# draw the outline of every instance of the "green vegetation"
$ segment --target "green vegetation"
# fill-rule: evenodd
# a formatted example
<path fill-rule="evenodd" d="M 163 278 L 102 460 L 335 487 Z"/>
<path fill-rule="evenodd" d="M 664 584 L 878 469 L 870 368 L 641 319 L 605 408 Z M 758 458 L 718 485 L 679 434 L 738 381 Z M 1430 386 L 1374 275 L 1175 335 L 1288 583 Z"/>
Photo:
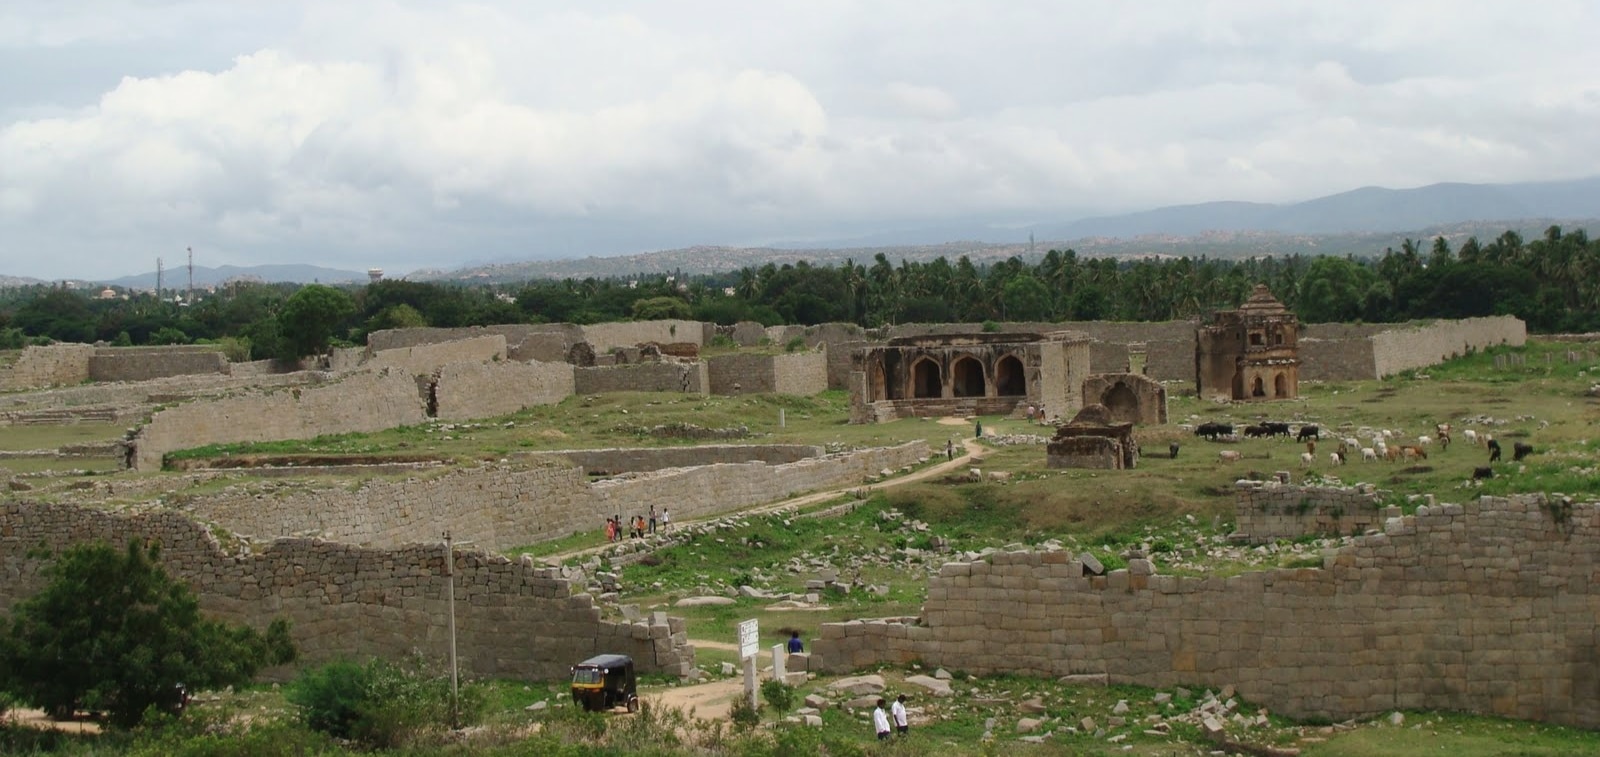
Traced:
<path fill-rule="evenodd" d="M 453 702 L 448 674 L 432 670 L 419 657 L 401 665 L 374 658 L 363 665 L 348 661 L 336 662 L 303 671 L 286 693 L 287 701 L 298 708 L 302 723 L 315 731 L 375 748 L 397 748 L 435 739 L 450 727 L 478 723 L 486 706 L 486 693 L 483 687 L 468 682 Z"/>
<path fill-rule="evenodd" d="M 47 570 L 51 581 L 41 592 L 15 605 L 0 637 L 0 686 L 20 701 L 65 718 L 78 710 L 104 710 L 110 723 L 124 728 L 138 725 L 150 708 L 181 709 L 181 685 L 207 689 L 246 683 L 261 667 L 288 663 L 295 655 L 285 620 L 275 621 L 264 636 L 249 627 L 235 627 L 200 618 L 198 602 L 188 587 L 169 578 L 159 564 L 159 548 L 134 541 L 120 554 L 104 544 L 77 545 L 65 551 Z"/>

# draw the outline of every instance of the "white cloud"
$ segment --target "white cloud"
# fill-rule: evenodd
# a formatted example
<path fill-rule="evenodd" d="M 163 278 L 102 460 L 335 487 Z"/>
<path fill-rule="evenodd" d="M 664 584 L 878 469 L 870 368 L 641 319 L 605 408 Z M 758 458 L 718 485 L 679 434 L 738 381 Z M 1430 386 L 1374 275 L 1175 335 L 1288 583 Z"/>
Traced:
<path fill-rule="evenodd" d="M 778 236 L 824 236 L 839 224 L 987 215 L 1050 220 L 1064 208 L 1126 208 L 1217 199 L 1295 200 L 1363 185 L 1564 178 L 1589 169 L 1600 142 L 1589 126 L 1600 109 L 1600 55 L 1585 37 L 1597 12 L 1584 2 L 1553 2 L 1536 14 L 1521 5 L 1357 2 L 1305 5 L 1260 2 L 1115 4 L 774 2 L 757 7 L 706 0 L 671 5 L 605 1 L 566 9 L 518 3 L 452 4 L 370 0 L 251 6 L 241 25 L 208 5 L 183 2 L 87 6 L 23 2 L 0 9 L 0 61 L 49 61 L 62 50 L 92 64 L 92 76 L 59 66 L 60 86 L 0 102 L 0 259 L 0 273 L 66 275 L 87 266 L 140 271 L 144 251 L 193 245 L 232 263 L 301 258 L 354 268 L 447 265 L 464 258 L 589 253 Z M 195 39 L 193 63 L 94 83 L 144 49 L 173 54 L 173 38 Z"/>

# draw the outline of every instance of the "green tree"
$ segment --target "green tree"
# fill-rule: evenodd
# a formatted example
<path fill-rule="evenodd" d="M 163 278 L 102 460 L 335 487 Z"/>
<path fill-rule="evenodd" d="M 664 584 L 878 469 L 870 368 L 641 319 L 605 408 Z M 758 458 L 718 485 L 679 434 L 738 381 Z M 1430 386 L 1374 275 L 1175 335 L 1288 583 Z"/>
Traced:
<path fill-rule="evenodd" d="M 692 310 L 689 304 L 681 299 L 674 297 L 654 297 L 635 301 L 631 308 L 634 319 L 644 320 L 687 319 L 692 316 Z"/>
<path fill-rule="evenodd" d="M 195 595 L 184 585 L 171 579 L 159 564 L 159 547 L 132 540 L 123 554 L 104 544 L 73 545 L 45 569 L 50 582 L 41 592 L 16 604 L 7 623 L 0 624 L 0 684 L 21 701 L 59 715 L 81 708 L 106 711 L 111 724 L 127 728 L 138 724 L 149 707 L 173 704 L 177 683 L 202 690 L 247 683 L 262 666 L 289 663 L 295 655 L 286 620 L 275 620 L 264 635 L 250 628 L 201 619 Z"/>
<path fill-rule="evenodd" d="M 356 312 L 355 304 L 347 293 L 329 286 L 313 284 L 301 288 L 285 302 L 277 318 L 281 342 L 278 358 L 293 359 L 323 353 L 329 348 L 333 335 L 340 332 L 344 322 Z"/>

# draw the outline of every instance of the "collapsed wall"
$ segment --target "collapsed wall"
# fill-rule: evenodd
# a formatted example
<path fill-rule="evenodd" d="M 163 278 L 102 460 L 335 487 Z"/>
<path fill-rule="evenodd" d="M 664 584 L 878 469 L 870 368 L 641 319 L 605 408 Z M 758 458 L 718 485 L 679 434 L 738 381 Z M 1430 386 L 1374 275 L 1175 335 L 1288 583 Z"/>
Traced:
<path fill-rule="evenodd" d="M 56 344 L 47 346 L 28 346 L 15 355 L 15 359 L 0 370 L 0 391 L 18 391 L 79 384 L 89 380 L 89 363 L 96 350 L 92 345 L 78 344 Z"/>
<path fill-rule="evenodd" d="M 756 393 L 772 393 L 811 396 L 826 390 L 828 386 L 828 354 L 825 348 L 815 351 L 810 350 L 777 355 L 765 354 L 728 354 L 706 358 L 710 394 L 723 396 Z"/>
<path fill-rule="evenodd" d="M 1259 544 L 1311 535 L 1334 536 L 1359 535 L 1381 527 L 1387 520 L 1402 515 L 1399 507 L 1382 505 L 1383 493 L 1366 483 L 1352 487 L 1332 486 L 1288 486 L 1269 481 L 1240 480 L 1235 483 L 1235 531 L 1230 540 Z"/>
<path fill-rule="evenodd" d="M 666 392 L 704 395 L 708 393 L 710 382 L 706 363 L 699 361 L 692 362 L 665 361 L 645 363 L 575 368 L 574 393 L 582 395 L 632 391 L 637 392 Z"/>
<path fill-rule="evenodd" d="M 419 651 L 430 659 L 445 660 L 449 650 L 444 545 L 413 544 L 386 551 L 322 541 L 293 539 L 275 541 L 259 553 L 225 551 L 210 530 L 172 511 L 123 516 L 74 506 L 13 502 L 0 505 L 0 611 L 37 591 L 45 584 L 36 550 L 42 545 L 55 552 L 74 544 L 101 540 L 118 549 L 134 538 L 159 541 L 163 567 L 194 590 L 207 616 L 263 629 L 276 617 L 288 618 L 302 665 L 369 656 L 398 659 Z M 642 671 L 685 675 L 694 662 L 682 619 L 659 614 L 635 623 L 605 621 L 590 594 L 577 593 L 557 568 L 538 568 L 527 558 L 517 561 L 483 553 L 458 551 L 454 563 L 457 648 L 461 667 L 471 675 L 541 679 L 562 679 L 574 663 L 597 653 L 630 654 Z"/>
<path fill-rule="evenodd" d="M 1325 557 L 1324 569 L 1277 569 L 1222 578 L 1151 575 L 1144 559 L 1104 576 L 1085 576 L 1082 563 L 1065 552 L 997 553 L 987 562 L 947 564 L 931 579 L 921 625 L 880 621 L 824 624 L 812 648 L 811 670 L 841 672 L 878 664 L 920 663 L 978 674 L 1008 673 L 1034 675 L 1103 674 L 1109 682 L 1161 687 L 1235 685 L 1241 696 L 1292 717 L 1342 719 L 1400 709 L 1458 710 L 1592 728 L 1600 727 L 1600 537 L 1600 506 L 1538 496 L 1483 498 L 1474 505 L 1421 506 L 1416 515 L 1388 520 L 1382 533 L 1362 537 Z"/>
<path fill-rule="evenodd" d="M 354 489 L 313 484 L 274 483 L 254 491 L 232 490 L 183 498 L 182 509 L 191 516 L 253 538 L 314 537 L 374 546 L 396 546 L 450 530 L 460 539 L 493 550 L 506 550 L 602 527 L 605 517 L 617 514 L 629 516 L 670 509 L 678 520 L 718 515 L 809 491 L 858 485 L 886 469 L 897 469 L 928 458 L 926 443 L 919 442 L 819 456 L 775 465 L 757 461 L 670 468 L 589 483 L 581 468 L 554 458 L 535 458 L 527 463 L 486 465 L 397 480 L 367 480 Z"/>

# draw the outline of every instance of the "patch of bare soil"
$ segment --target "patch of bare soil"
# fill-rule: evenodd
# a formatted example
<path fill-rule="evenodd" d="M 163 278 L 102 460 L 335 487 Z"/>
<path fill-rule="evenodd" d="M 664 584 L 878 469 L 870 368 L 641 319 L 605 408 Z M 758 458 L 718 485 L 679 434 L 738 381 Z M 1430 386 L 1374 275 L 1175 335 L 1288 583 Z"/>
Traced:
<path fill-rule="evenodd" d="M 729 717 L 732 705 L 743 692 L 743 678 L 736 677 L 728 679 L 699 684 L 673 687 L 659 691 L 642 694 L 641 699 L 650 704 L 653 708 L 666 707 L 675 708 L 687 713 L 693 711 L 692 716 L 703 719 L 725 719 Z"/>
<path fill-rule="evenodd" d="M 44 730 L 53 730 L 72 733 L 99 733 L 101 728 L 99 723 L 84 717 L 58 721 L 50 718 L 42 710 L 23 708 L 9 710 L 5 717 L 6 721 L 22 726 Z"/>

